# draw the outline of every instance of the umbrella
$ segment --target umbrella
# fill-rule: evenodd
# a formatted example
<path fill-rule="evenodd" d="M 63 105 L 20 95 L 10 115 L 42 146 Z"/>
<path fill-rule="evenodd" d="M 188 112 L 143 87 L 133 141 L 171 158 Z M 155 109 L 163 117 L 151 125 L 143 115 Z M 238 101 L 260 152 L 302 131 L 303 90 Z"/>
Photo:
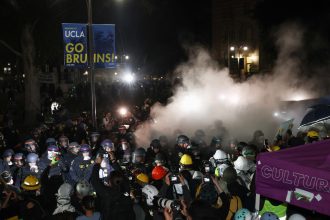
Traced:
<path fill-rule="evenodd" d="M 302 120 L 299 128 L 301 127 L 308 126 L 318 123 L 323 122 L 329 119 L 330 119 L 330 105 L 320 104 L 318 105 L 316 105 L 309 108 L 309 110 Z"/>

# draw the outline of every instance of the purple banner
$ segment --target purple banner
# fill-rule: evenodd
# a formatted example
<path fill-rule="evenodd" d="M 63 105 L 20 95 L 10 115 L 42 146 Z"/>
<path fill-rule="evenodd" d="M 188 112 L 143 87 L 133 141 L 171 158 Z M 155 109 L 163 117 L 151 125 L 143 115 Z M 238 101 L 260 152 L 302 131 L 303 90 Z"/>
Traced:
<path fill-rule="evenodd" d="M 318 212 L 323 214 L 330 215 L 330 211 L 329 207 L 330 201 L 330 140 L 326 140 L 310 144 L 270 153 L 262 153 L 257 158 L 256 187 L 256 192 L 266 197 L 289 203 L 297 206 Z"/>

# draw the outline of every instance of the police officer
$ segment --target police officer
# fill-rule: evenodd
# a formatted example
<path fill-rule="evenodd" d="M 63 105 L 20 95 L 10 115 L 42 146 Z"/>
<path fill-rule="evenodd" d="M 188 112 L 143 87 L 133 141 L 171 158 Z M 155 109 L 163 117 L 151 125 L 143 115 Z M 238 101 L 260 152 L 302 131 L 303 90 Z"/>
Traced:
<path fill-rule="evenodd" d="M 133 173 L 150 173 L 151 171 L 151 166 L 148 165 L 145 160 L 146 158 L 146 152 L 144 148 L 140 147 L 136 149 L 135 150 L 132 155 L 132 161 L 133 169 Z"/>
<path fill-rule="evenodd" d="M 69 171 L 68 170 L 65 166 L 62 160 L 59 147 L 55 145 L 49 145 L 47 148 L 47 150 L 42 156 L 40 160 L 40 166 L 41 172 L 44 172 L 46 168 L 50 165 L 52 165 L 49 171 L 48 177 L 56 176 L 60 176 L 65 173 Z"/>
<path fill-rule="evenodd" d="M 62 155 L 66 152 L 69 145 L 69 138 L 66 136 L 63 135 L 59 137 L 59 144 L 60 150 Z"/>
<path fill-rule="evenodd" d="M 9 168 L 10 170 L 14 164 L 12 160 L 13 159 L 14 151 L 12 149 L 8 149 L 6 150 L 5 150 L 2 156 L 3 158 L 3 162 L 6 163 L 6 164 Z"/>
<path fill-rule="evenodd" d="M 99 148 L 100 142 L 99 144 L 100 139 L 99 141 L 100 137 L 100 133 L 98 132 L 92 132 L 90 136 L 90 145 L 92 149 L 92 155 L 95 155 L 96 152 Z"/>
<path fill-rule="evenodd" d="M 41 175 L 41 170 L 39 166 L 39 156 L 35 153 L 29 153 L 26 158 L 26 164 L 24 165 L 22 169 L 23 173 L 23 179 L 27 176 L 32 175 L 37 176 L 39 179 Z"/>
<path fill-rule="evenodd" d="M 36 143 L 34 139 L 29 139 L 24 142 L 24 146 L 23 151 L 26 157 L 29 153 L 37 153 L 38 155 L 39 147 L 37 143 Z"/>
<path fill-rule="evenodd" d="M 118 153 L 117 153 L 119 161 L 120 161 L 120 165 L 124 165 L 126 166 L 131 163 L 132 154 L 132 150 L 130 144 L 125 140 L 127 139 L 121 139 L 118 145 L 117 150 L 118 148 Z"/>
<path fill-rule="evenodd" d="M 118 171 L 120 168 L 119 164 L 117 163 L 116 156 L 116 151 L 115 147 L 113 143 L 110 139 L 106 139 L 101 142 L 101 148 L 98 154 L 102 159 L 102 161 L 100 165 L 99 175 L 100 179 L 102 179 L 106 180 L 106 179 L 114 169 L 113 166 L 114 165 Z"/>
<path fill-rule="evenodd" d="M 73 181 L 73 185 L 80 181 L 84 180 L 88 182 L 91 176 L 91 175 L 94 162 L 91 157 L 91 149 L 89 145 L 85 144 L 82 144 L 80 148 L 80 155 L 74 159 L 71 165 L 70 169 L 70 173 L 71 179 Z"/>
<path fill-rule="evenodd" d="M 23 153 L 16 153 L 14 156 L 14 165 L 11 170 L 12 176 L 13 176 L 14 184 L 16 187 L 20 187 L 21 182 L 23 179 L 23 173 L 24 161 L 24 157 Z"/>
<path fill-rule="evenodd" d="M 156 154 L 160 153 L 163 154 L 164 158 L 165 156 L 166 158 L 165 153 L 162 152 L 162 149 L 159 139 L 155 139 L 153 140 L 152 140 L 148 149 L 147 148 L 146 157 L 146 162 L 149 163 L 153 163 L 155 159 Z"/>
<path fill-rule="evenodd" d="M 170 162 L 171 166 L 175 166 L 179 163 L 182 156 L 182 155 L 186 154 L 190 155 L 191 158 L 193 155 L 191 151 L 192 146 L 189 138 L 185 135 L 179 135 L 176 140 L 176 146 L 175 144 L 174 150 L 170 157 Z"/>

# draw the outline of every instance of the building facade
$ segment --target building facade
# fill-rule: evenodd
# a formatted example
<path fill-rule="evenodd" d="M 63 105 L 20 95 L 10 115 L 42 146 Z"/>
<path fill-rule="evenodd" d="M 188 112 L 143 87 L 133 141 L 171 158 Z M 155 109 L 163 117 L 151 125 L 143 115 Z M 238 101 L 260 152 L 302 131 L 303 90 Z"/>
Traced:
<path fill-rule="evenodd" d="M 253 17 L 257 0 L 213 0 L 212 11 L 212 56 L 224 67 L 228 67 L 231 75 L 241 78 L 245 78 L 249 75 L 259 71 L 259 34 L 257 22 Z"/>

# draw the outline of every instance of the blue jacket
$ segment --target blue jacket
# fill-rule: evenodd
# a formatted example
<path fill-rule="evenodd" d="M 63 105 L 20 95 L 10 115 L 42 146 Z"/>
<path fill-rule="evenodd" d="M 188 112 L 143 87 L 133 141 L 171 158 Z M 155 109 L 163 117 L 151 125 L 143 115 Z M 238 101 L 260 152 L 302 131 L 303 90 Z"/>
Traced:
<path fill-rule="evenodd" d="M 70 176 L 74 184 L 75 183 L 76 183 L 83 180 L 87 181 L 91 180 L 90 179 L 93 167 L 94 161 L 90 159 L 91 160 L 83 160 L 83 156 L 77 156 L 73 161 L 70 168 Z"/>

